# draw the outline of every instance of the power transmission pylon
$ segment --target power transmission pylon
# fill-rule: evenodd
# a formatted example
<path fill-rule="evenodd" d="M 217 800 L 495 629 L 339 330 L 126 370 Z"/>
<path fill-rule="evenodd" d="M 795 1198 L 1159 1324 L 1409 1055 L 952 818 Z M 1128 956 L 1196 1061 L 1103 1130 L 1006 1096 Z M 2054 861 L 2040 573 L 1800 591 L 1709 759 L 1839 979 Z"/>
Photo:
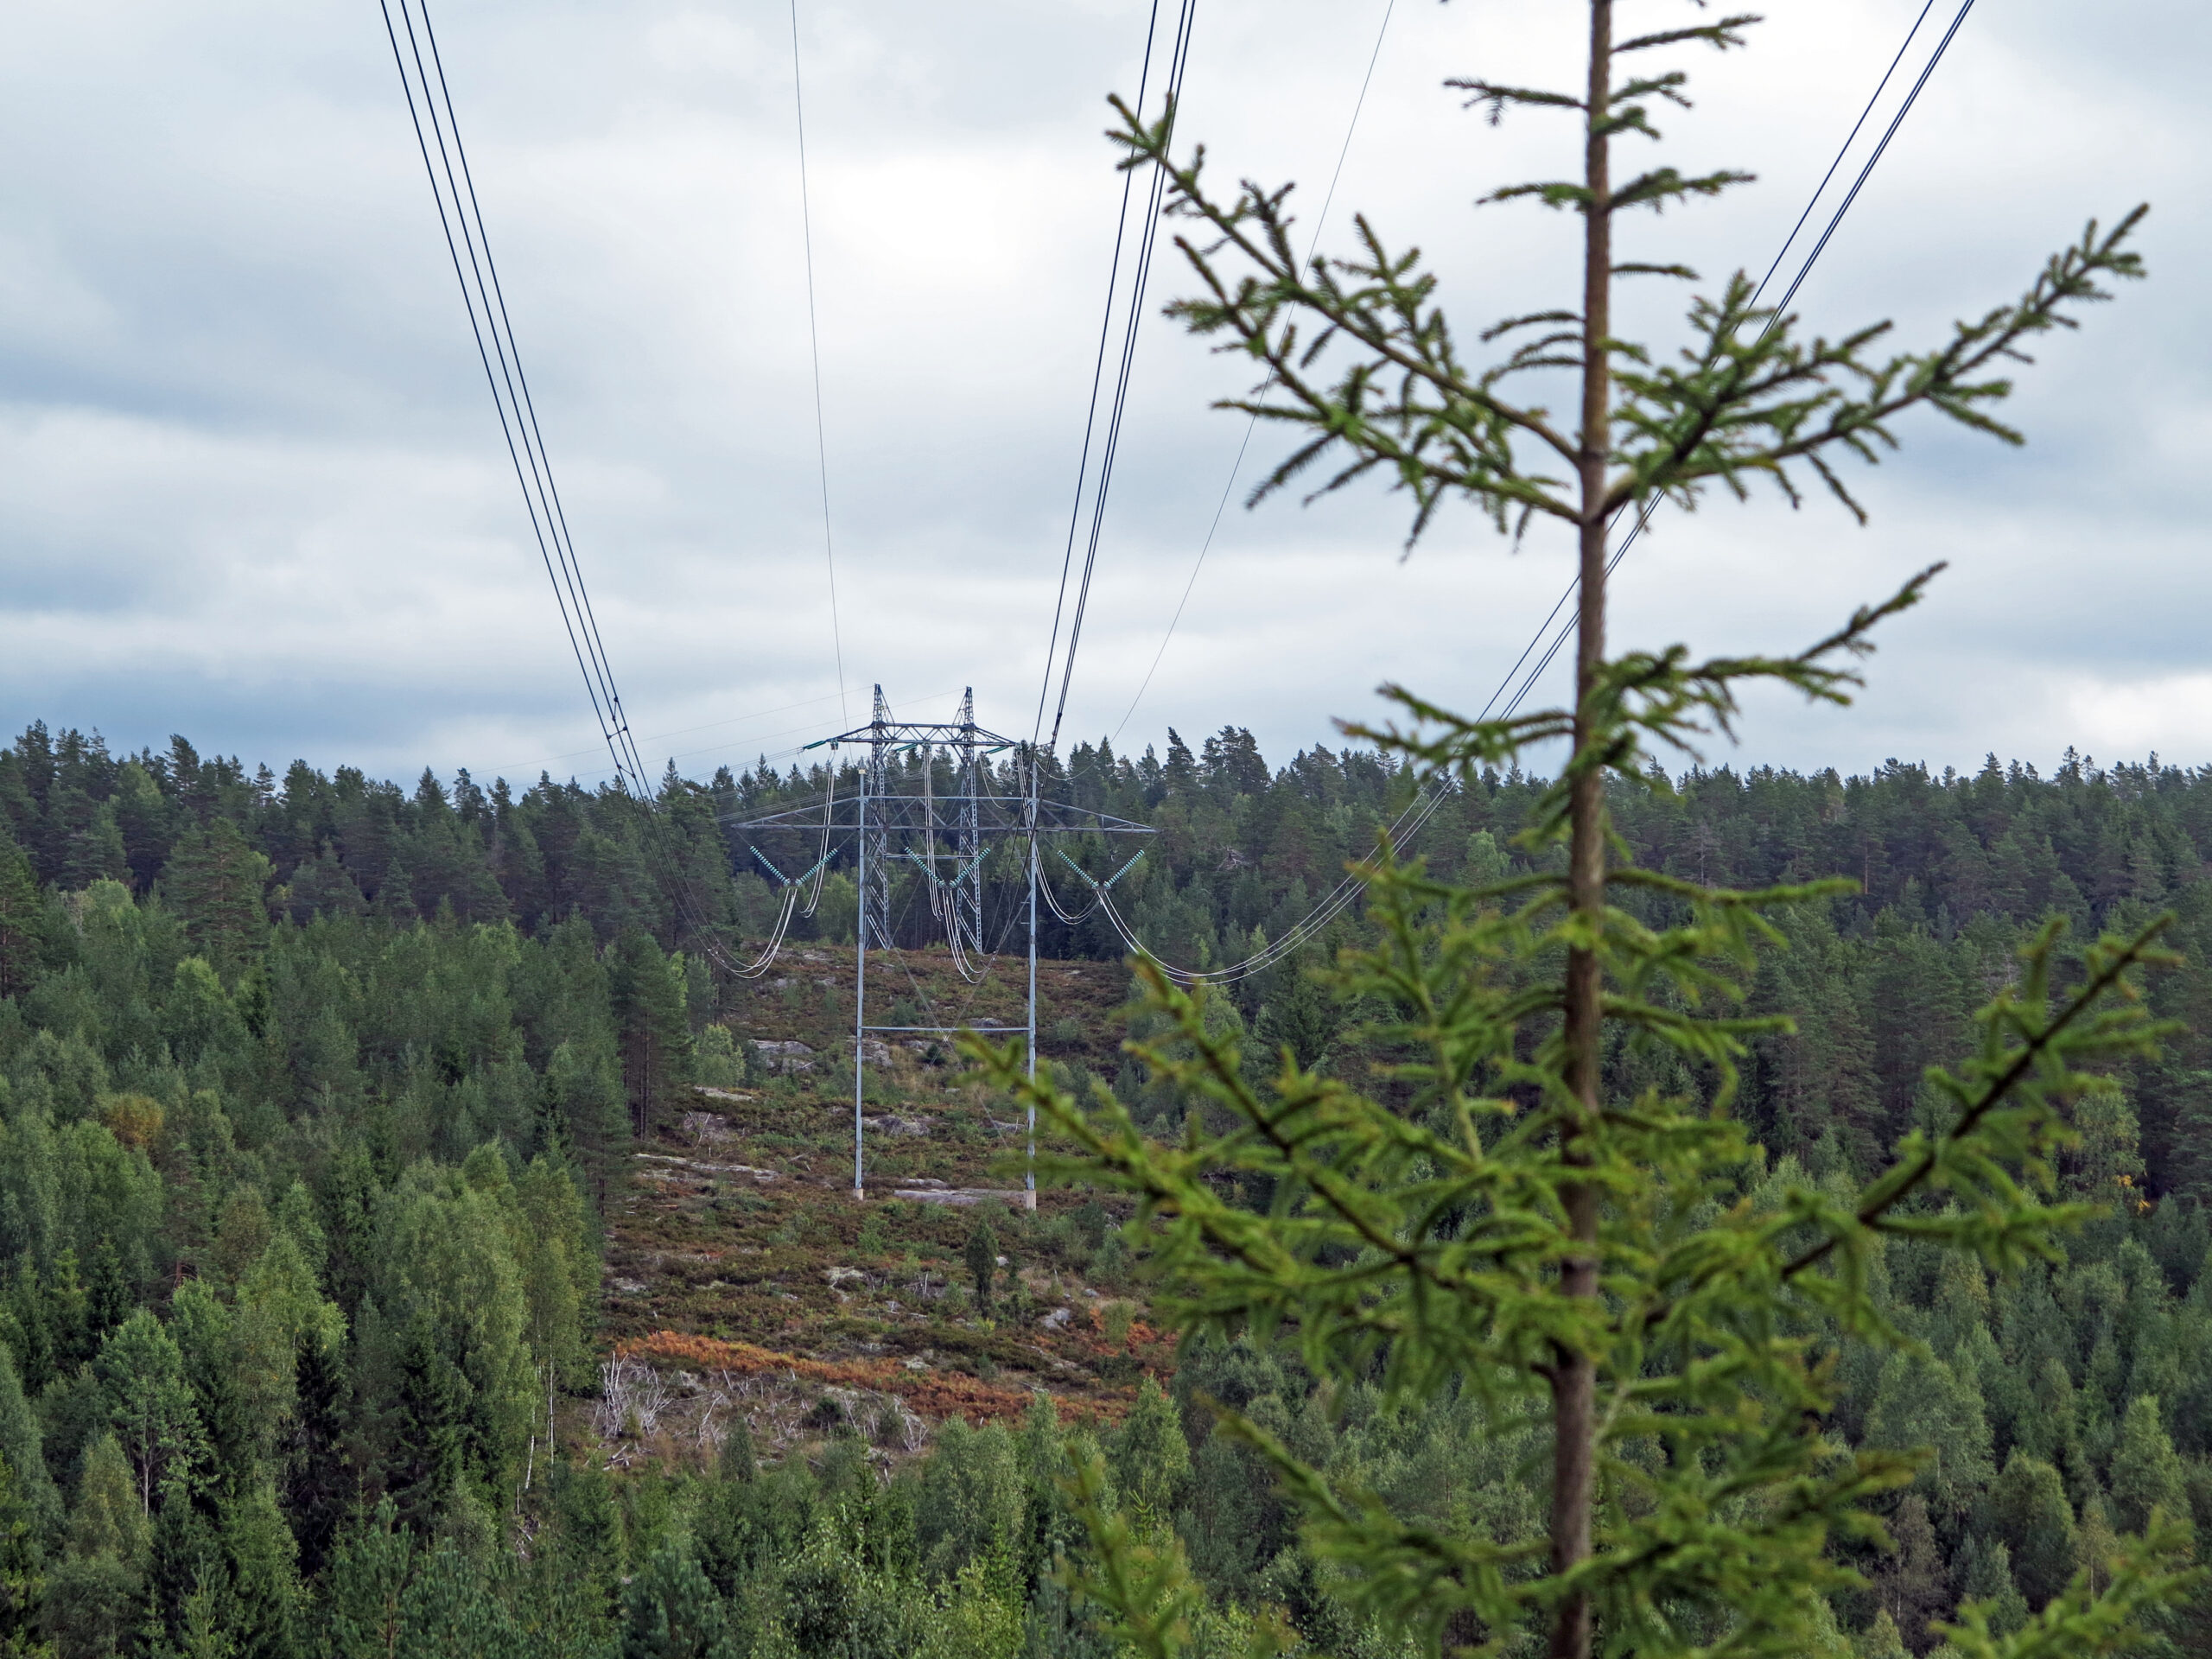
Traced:
<path fill-rule="evenodd" d="M 888 836 L 880 814 L 871 830 L 863 812 L 861 832 L 863 845 L 860 853 L 861 912 L 868 925 L 861 929 L 861 944 L 864 950 L 867 932 L 872 928 L 877 938 L 887 945 L 889 941 L 890 868 Z M 887 752 L 891 744 L 889 710 L 880 685 L 874 688 L 874 717 L 870 727 L 862 800 L 884 798 L 887 791 Z"/>
<path fill-rule="evenodd" d="M 960 709 L 961 734 L 958 742 L 962 798 L 959 804 L 956 850 L 957 866 L 952 891 L 952 930 L 961 938 L 961 950 L 982 955 L 982 844 L 981 830 L 979 758 L 972 687 L 964 691 Z"/>
<path fill-rule="evenodd" d="M 931 894 L 931 913 L 944 925 L 956 969 L 979 982 L 987 961 L 970 972 L 970 954 L 983 956 L 983 865 L 993 838 L 1024 842 L 1027 965 L 1027 1059 L 1033 1077 L 1037 1061 L 1037 906 L 1041 838 L 1059 835 L 1151 836 L 1151 827 L 1039 798 L 1038 769 L 1029 746 L 979 727 L 974 716 L 972 688 L 963 696 L 957 722 L 898 721 L 878 685 L 870 725 L 805 746 L 837 751 L 849 743 L 862 750 L 860 790 L 846 820 L 838 802 L 824 838 L 849 839 L 860 896 L 856 916 L 853 1113 L 855 1198 L 865 1200 L 865 1080 L 868 1045 L 871 1038 L 950 1034 L 962 1027 L 938 1022 L 890 1024 L 869 1020 L 868 987 L 870 953 L 898 950 L 890 909 L 893 863 L 913 862 Z M 741 821 L 734 828 L 817 831 L 821 823 L 811 808 Z M 996 793 L 989 757 L 1013 753 L 1020 761 L 1020 793 Z M 957 793 L 940 797 L 931 767 L 939 751 L 958 757 Z M 1035 1114 L 1029 1111 L 1025 1203 L 1034 1208 Z M 899 788 L 906 763 L 919 758 L 918 789 Z"/>

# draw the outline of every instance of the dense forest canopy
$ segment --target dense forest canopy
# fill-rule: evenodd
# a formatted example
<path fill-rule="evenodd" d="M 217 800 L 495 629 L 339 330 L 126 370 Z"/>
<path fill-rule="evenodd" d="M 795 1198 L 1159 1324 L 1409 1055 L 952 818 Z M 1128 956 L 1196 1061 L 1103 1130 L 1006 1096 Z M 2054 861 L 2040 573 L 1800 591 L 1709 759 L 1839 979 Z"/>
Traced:
<path fill-rule="evenodd" d="M 587 1438 L 548 1427 L 601 1386 L 602 1243 L 627 1200 L 634 1151 L 674 1136 L 699 1084 L 758 1081 L 741 988 L 717 971 L 698 934 L 758 939 L 776 910 L 742 821 L 855 788 L 822 768 L 669 779 L 652 810 L 613 791 L 423 776 L 414 786 L 201 757 L 188 743 L 118 757 L 99 738 L 33 726 L 0 759 L 0 1630 L 70 1654 L 169 1653 L 1077 1654 L 1113 1650 L 1054 1573 L 1085 1548 L 1058 1483 L 1070 1447 L 1102 1447 L 1128 1511 L 1181 1535 L 1209 1591 L 1201 1650 L 1231 1652 L 1268 1617 L 1339 1653 L 1395 1651 L 1347 1611 L 1249 1448 L 1212 1433 L 1205 1398 L 1241 1406 L 1343 1476 L 1446 1528 L 1533 1537 L 1541 1503 L 1510 1447 L 1461 1432 L 1479 1401 L 1454 1392 L 1419 1412 L 1319 1395 L 1293 1355 L 1260 1344 L 1198 1344 L 1113 1418 L 944 1425 L 921 1454 L 882 1463 L 908 1430 L 824 1413 L 815 1440 L 773 1458 L 736 1432 L 709 1461 L 612 1473 Z M 1740 1103 L 1773 1166 L 1845 1184 L 1927 1107 L 1923 1070 L 1968 1046 L 1970 1013 L 2015 970 L 2020 942 L 2053 912 L 2087 932 L 2171 906 L 2188 963 L 2152 985 L 2185 1033 L 2083 1114 L 2063 1182 L 2110 1207 L 2060 1265 L 2001 1279 L 1900 1247 L 1881 1266 L 1885 1303 L 1925 1347 L 1848 1376 L 1836 1427 L 1848 1440 L 1941 1452 L 1895 1507 L 1896 1554 L 1859 1552 L 1872 1588 L 1837 1599 L 1835 1654 L 1923 1652 L 1960 1597 L 1995 1596 L 2016 1620 L 2160 1503 L 2212 1525 L 2212 771 L 2069 759 L 2053 777 L 1993 760 L 1971 777 L 1893 761 L 1867 778 L 1721 768 L 1615 800 L 1615 823 L 1642 862 L 1705 881 L 1757 885 L 1843 873 L 1861 890 L 1802 907 L 1755 972 L 1751 1007 L 1799 1013 L 1798 1033 L 1758 1039 Z M 1163 758 L 1084 746 L 1052 770 L 1046 794 L 1151 824 L 1158 832 L 1118 891 L 1140 935 L 1170 960 L 1218 963 L 1282 934 L 1404 809 L 1415 780 L 1373 752 L 1314 747 L 1274 769 L 1244 730 L 1227 727 L 1194 750 L 1171 732 Z M 1141 1296 L 1126 1243 L 1093 1205 L 1086 1220 L 1000 1212 L 947 1266 L 976 1285 L 929 1314 L 939 1352 L 962 1321 L 1041 1334 L 1021 1270 Z M 1510 872 L 1539 781 L 1490 773 L 1445 798 L 1406 851 L 1455 878 Z M 1220 1006 L 1252 1043 L 1357 1073 L 1372 1063 L 1297 961 L 1237 984 Z M 1101 1073 L 1167 1136 L 1187 1104 L 1126 1061 Z M 1099 920 L 1046 927 L 1047 957 L 1113 963 L 1127 947 Z M 849 849 L 799 945 L 850 938 Z M 986 931 L 1008 936 L 1020 870 L 991 864 Z M 906 1247 L 881 1230 L 836 1246 L 863 1268 Z M 899 890 L 901 943 L 926 944 L 927 905 Z M 1627 1088 L 1657 1061 L 1626 1046 L 1607 1058 Z M 1071 860 L 1103 874 L 1109 849 L 1071 841 Z M 988 1319 L 996 1255 L 1014 1283 Z"/>
<path fill-rule="evenodd" d="M 2047 915 L 2064 915 L 2080 937 L 2174 906 L 2190 967 L 2157 982 L 2161 1009 L 2189 1018 L 2192 1035 L 2128 1084 L 2144 1180 L 2153 1192 L 2202 1192 L 2212 1180 L 2212 1039 L 2195 1036 L 2209 997 L 2200 876 L 2212 851 L 2212 771 L 2147 761 L 2101 767 L 2071 752 L 2053 776 L 1992 758 L 1973 776 L 1891 760 L 1866 778 L 1759 768 L 1691 772 L 1673 795 L 1618 790 L 1614 823 L 1640 862 L 1691 879 L 1745 887 L 1845 874 L 1860 891 L 1800 913 L 1789 950 L 1766 958 L 1753 1006 L 1808 1014 L 1802 1036 L 1764 1044 L 1748 1087 L 1749 1110 L 1773 1149 L 1808 1154 L 1824 1138 L 1860 1157 L 1910 1120 L 1923 1068 L 1964 1043 L 1967 1015 L 2008 972 L 2018 941 Z M 715 980 L 694 932 L 757 939 L 775 912 L 753 847 L 790 868 L 817 830 L 784 830 L 785 847 L 742 822 L 855 793 L 858 772 L 760 767 L 696 784 L 669 773 L 655 820 L 622 793 L 540 779 L 524 792 L 424 773 L 410 792 L 344 766 L 328 778 L 296 761 L 283 776 L 199 755 L 187 741 L 118 760 L 98 738 L 34 727 L 0 756 L 0 812 L 41 888 L 69 893 L 108 879 L 154 895 L 227 988 L 283 930 L 362 920 L 376 939 L 412 921 L 503 924 L 554 958 L 595 946 L 616 986 L 620 1043 L 639 1071 L 668 999 L 653 995 L 668 952 L 682 952 L 694 1017 L 712 1016 Z M 1047 796 L 1153 825 L 1145 857 L 1116 889 L 1135 933 L 1165 960 L 1202 967 L 1235 960 L 1292 926 L 1355 861 L 1367 857 L 1414 793 L 1414 779 L 1383 755 L 1316 747 L 1274 771 L 1247 731 L 1228 727 L 1193 750 L 1171 731 L 1165 760 L 1084 745 L 1045 766 Z M 1509 868 L 1541 780 L 1492 774 L 1446 798 L 1402 851 L 1446 879 Z M 1046 914 L 1039 933 L 1046 957 L 1116 961 L 1128 947 L 1101 916 L 1071 929 Z M 1003 849 L 987 865 L 986 937 L 1020 943 L 1020 868 Z M 851 939 L 850 836 L 831 848 L 833 881 L 817 917 L 795 923 L 795 937 Z M 19 897 L 0 946 L 0 994 L 18 990 L 35 954 L 30 900 Z M 894 929 L 917 947 L 933 937 L 918 875 L 907 871 L 893 897 Z M 527 1062 L 541 1073 L 568 1032 L 560 1014 L 518 1014 Z M 1280 969 L 1240 983 L 1235 994 L 1248 1022 L 1297 974 Z M 1076 861 L 1103 875 L 1119 862 L 1098 838 L 1063 842 Z M 398 1051 L 371 1039 L 386 1085 Z M 893 786 L 920 792 L 912 760 Z M 949 761 L 939 758 L 938 793 L 954 792 Z"/>

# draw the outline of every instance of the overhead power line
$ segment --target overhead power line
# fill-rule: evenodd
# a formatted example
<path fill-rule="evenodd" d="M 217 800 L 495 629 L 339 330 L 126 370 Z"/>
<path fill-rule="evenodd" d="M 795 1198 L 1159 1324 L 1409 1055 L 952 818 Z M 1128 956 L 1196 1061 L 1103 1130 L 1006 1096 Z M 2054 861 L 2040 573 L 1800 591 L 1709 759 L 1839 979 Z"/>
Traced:
<path fill-rule="evenodd" d="M 1070 525 L 1032 744 L 1043 735 L 1043 713 L 1058 663 L 1060 687 L 1051 733 L 1042 742 L 1046 751 L 1055 747 L 1065 709 L 1100 542 L 1132 373 L 1135 351 L 1166 182 L 1164 168 L 1125 171 L 1123 192 Z M 1147 185 L 1114 387 L 1095 478 L 1090 467 L 1100 415 L 1100 391 L 1111 336 L 1131 200 L 1140 171 L 1145 172 Z M 1167 64 L 1166 105 L 1171 122 L 1179 107 L 1197 0 L 1181 0 Z M 1136 105 L 1141 115 L 1146 105 L 1160 12 L 1160 0 L 1154 0 Z M 1090 522 L 1072 614 L 1068 613 L 1068 596 L 1088 482 L 1090 494 Z M 1058 656 L 1063 616 L 1069 621 L 1065 656 Z"/>
<path fill-rule="evenodd" d="M 810 199 L 806 153 L 798 0 L 789 0 L 794 75 L 794 92 L 805 271 L 824 551 L 842 717 L 849 724 L 849 712 L 843 697 L 844 677 L 826 456 L 826 442 L 815 276 L 811 249 Z"/>
<path fill-rule="evenodd" d="M 398 0 L 399 26 L 394 26 L 391 0 L 378 0 L 451 259 L 538 550 L 618 778 L 649 799 L 651 796 L 577 559 L 501 289 L 425 0 Z"/>
<path fill-rule="evenodd" d="M 810 708 L 822 702 L 840 700 L 842 690 L 821 696 L 776 706 L 720 721 L 663 733 L 645 734 L 639 740 L 642 743 L 712 730 L 804 708 Z M 490 768 L 495 776 L 531 770 L 546 770 L 561 762 L 598 753 L 597 747 L 545 758 L 537 762 Z M 748 744 L 757 740 L 749 737 L 721 747 L 734 747 L 741 742 Z"/>
<path fill-rule="evenodd" d="M 620 698 L 563 507 L 492 252 L 429 11 L 428 0 L 397 0 L 398 22 L 393 22 L 393 0 L 378 0 L 454 272 L 536 542 L 613 764 L 617 787 L 644 810 L 643 846 L 664 874 L 677 914 L 708 955 L 729 971 L 747 976 L 764 970 L 774 950 L 749 964 L 728 958 L 693 901 L 683 868 L 664 846 L 653 781 L 645 772 Z M 788 889 L 775 930 L 779 942 L 796 906 L 798 888 Z"/>
<path fill-rule="evenodd" d="M 1780 326 L 1794 298 L 1874 170 L 1973 7 L 1974 0 L 1964 1 L 1845 195 L 1774 308 L 1763 334 Z M 1755 308 L 1871 115 L 1934 4 L 1927 0 L 1895 56 L 1751 299 Z M 1506 718 L 1516 712 L 1561 649 L 1573 630 L 1573 618 L 1562 622 L 1503 710 Z M 1579 576 L 1571 581 L 1563 594 L 1482 712 L 1485 719 L 1525 662 L 1579 589 Z M 1658 503 L 1654 500 L 1637 504 L 1634 524 L 1606 562 L 1610 576 L 1645 529 Z"/>
<path fill-rule="evenodd" d="M 1933 8 L 1936 0 L 1924 0 L 1924 3 L 1858 118 L 1808 199 L 1805 207 L 1768 268 L 1753 296 L 1754 305 L 1770 283 L 1839 169 L 1859 136 Z M 1958 24 L 1955 21 L 1951 31 L 1955 33 Z M 1802 269 L 1797 280 L 1802 281 L 1803 273 Z M 1940 47 L 1936 57 L 1941 58 Z M 1924 71 L 1921 79 L 1927 79 Z M 1810 260 L 1804 269 L 1809 269 Z M 1790 291 L 1795 293 L 1795 283 Z"/>
<path fill-rule="evenodd" d="M 1167 964 L 1144 945 L 1103 888 L 1096 892 L 1096 905 L 1126 944 L 1180 983 L 1227 983 L 1263 970 L 1300 950 L 1357 899 L 1363 884 L 1349 874 L 1306 915 L 1260 952 L 1222 969 L 1199 971 Z M 1965 0 L 1774 308 L 1766 328 L 1779 327 L 1788 308 L 1865 186 L 1973 8 L 1975 0 Z M 1753 296 L 1756 306 L 1871 116 L 1935 2 L 1928 0 Z M 1515 714 L 1573 630 L 1570 616 L 1547 641 L 1547 632 L 1580 587 L 1573 582 L 1554 608 L 1478 718 L 1487 719 L 1533 652 L 1543 645 L 1542 653 L 1505 704 L 1503 718 Z M 1418 792 L 1386 833 L 1392 845 L 1402 845 L 1418 832 L 1452 790 L 1449 779 L 1439 779 Z M 1608 575 L 1617 568 L 1643 529 L 1658 503 L 1655 500 L 1637 504 L 1636 522 L 1606 563 Z"/>
<path fill-rule="evenodd" d="M 1182 593 L 1156 653 L 1128 707 L 1108 741 L 1119 737 L 1141 703 L 1174 635 L 1224 517 L 1260 417 L 1255 411 L 1249 418 L 1217 506 Z M 1388 0 L 1332 177 L 1309 245 L 1306 264 L 1313 265 L 1394 12 L 1395 0 Z M 1272 370 L 1259 395 L 1263 397 L 1274 381 Z"/>
<path fill-rule="evenodd" d="M 632 734 L 575 549 L 516 342 L 425 0 L 398 0 L 399 24 L 393 23 L 392 0 L 378 0 L 447 245 L 533 533 L 621 791 L 636 798 L 648 814 L 646 842 L 665 868 L 652 789 Z M 1135 175 L 1126 181 L 1071 524 L 1038 713 L 1039 732 L 1057 660 L 1061 684 L 1049 747 L 1056 742 L 1066 706 L 1126 406 L 1135 349 L 1165 189 L 1165 169 L 1150 168 L 1115 385 L 1094 481 L 1090 469 Z M 842 641 L 836 609 L 811 249 L 796 0 L 791 0 L 803 212 L 825 545 L 842 697 Z M 1773 312 L 1775 327 L 1865 186 L 1974 3 L 1965 1 Z M 1261 970 L 1295 951 L 1357 899 L 1361 886 L 1349 875 L 1282 938 L 1242 963 L 1205 972 L 1160 965 L 1183 982 L 1228 982 Z M 1929 1 L 1760 286 L 1762 296 L 1868 118 L 1933 5 Z M 680 871 L 672 872 L 675 900 L 712 956 L 738 973 L 759 972 L 772 958 L 796 906 L 800 883 L 789 884 L 769 950 L 751 965 L 728 962 L 694 912 Z M 1197 0 L 1182 0 L 1166 71 L 1169 118 L 1179 105 Z M 1418 792 L 1390 829 L 1399 842 L 1414 836 L 1449 791 L 1448 779 Z M 1155 960 L 1115 906 L 1107 883 L 1092 882 L 1094 901 L 1131 948 Z M 1513 694 L 1506 713 L 1516 710 L 1567 637 L 1564 626 Z M 1090 524 L 1072 616 L 1066 607 L 1087 482 L 1090 486 Z M 1137 108 L 1144 106 L 1157 31 L 1159 0 L 1154 1 Z M 1351 124 L 1355 130 L 1393 7 L 1388 4 Z M 1646 503 L 1607 568 L 1615 569 L 1647 523 L 1654 503 Z M 1573 592 L 1573 585 L 1505 680 L 1511 681 Z M 1349 129 L 1320 217 L 1324 222 L 1352 137 Z M 1063 617 L 1069 621 L 1065 656 L 1058 655 Z M 1052 908 L 1066 920 L 1070 914 L 1047 890 Z"/>

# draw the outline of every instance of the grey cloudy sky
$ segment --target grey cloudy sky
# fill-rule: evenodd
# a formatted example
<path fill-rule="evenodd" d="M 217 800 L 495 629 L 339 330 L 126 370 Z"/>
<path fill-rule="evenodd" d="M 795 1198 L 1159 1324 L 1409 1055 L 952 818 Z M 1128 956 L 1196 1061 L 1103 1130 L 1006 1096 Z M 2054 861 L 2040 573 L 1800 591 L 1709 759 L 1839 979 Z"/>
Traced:
<path fill-rule="evenodd" d="M 499 442 L 373 0 L 17 0 L 0 73 L 0 724 L 76 724 L 131 748 L 175 732 L 252 760 L 603 776 L 605 762 Z M 1822 501 L 1664 516 L 1622 569 L 1618 639 L 1719 648 L 1799 643 L 1936 557 L 1953 562 L 1933 601 L 1893 629 L 1854 714 L 1761 707 L 1738 759 L 1861 770 L 1891 755 L 1970 766 L 1988 749 L 2048 765 L 2070 743 L 2100 757 L 2212 761 L 2212 672 L 2196 488 L 2212 421 L 2201 289 L 2212 119 L 2200 92 L 2212 21 L 2175 0 L 1982 0 L 1797 303 L 1816 329 L 1895 315 L 1908 342 L 2007 296 L 2084 220 L 2150 200 L 2150 280 L 2043 352 L 2012 408 L 2024 451 L 1913 423 L 1907 453 L 1859 481 L 1871 529 Z M 441 0 L 434 13 L 511 308 L 609 651 L 648 760 L 701 773 L 825 734 L 841 723 L 817 495 L 787 13 L 782 2 Z M 1144 0 L 801 0 L 828 459 L 850 720 L 879 679 L 901 712 L 926 717 L 972 683 L 987 723 L 1026 731 L 1037 696 L 1118 198 L 1102 100 L 1135 82 Z M 1403 502 L 1366 487 L 1317 505 L 1231 508 L 1126 742 L 1249 724 L 1279 762 L 1395 677 L 1444 701 L 1479 707 L 1565 582 L 1566 543 L 1541 531 L 1516 556 L 1461 508 L 1401 563 Z M 1488 128 L 1440 87 L 1449 73 L 1537 81 L 1567 67 L 1578 9 L 1562 0 L 1398 0 L 1323 242 L 1342 250 L 1354 209 L 1430 252 L 1463 325 L 1546 303 L 1572 280 L 1573 223 L 1532 207 L 1471 209 L 1484 189 L 1572 167 L 1569 130 L 1538 117 Z M 1918 10 L 1918 0 L 1778 0 L 1750 53 L 1690 59 L 1699 108 L 1666 122 L 1680 166 L 1745 165 L 1761 182 L 1719 204 L 1635 226 L 1636 257 L 1764 268 Z M 1206 406 L 1241 378 L 1155 316 L 1146 329 L 1069 726 L 1087 738 L 1121 726 L 1220 500 L 1244 423 Z M 1200 0 L 1185 119 L 1224 172 L 1299 181 L 1311 216 L 1334 165 L 1386 0 Z M 1677 296 L 1652 289 L 1637 321 L 1662 340 Z M 1664 27 L 1681 0 L 1633 0 L 1631 22 Z M 1154 301 L 1187 286 L 1163 253 Z"/>

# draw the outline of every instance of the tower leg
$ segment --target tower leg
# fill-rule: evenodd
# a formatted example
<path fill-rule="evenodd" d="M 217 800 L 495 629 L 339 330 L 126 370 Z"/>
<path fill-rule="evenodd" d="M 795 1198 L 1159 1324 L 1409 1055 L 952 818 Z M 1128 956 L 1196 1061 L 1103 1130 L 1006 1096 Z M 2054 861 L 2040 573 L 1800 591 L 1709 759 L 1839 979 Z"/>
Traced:
<path fill-rule="evenodd" d="M 866 899 L 870 874 L 868 817 L 872 765 L 862 768 L 858 819 L 858 862 L 861 901 L 856 918 L 855 1025 L 853 1056 L 855 1081 L 853 1131 L 854 1162 L 854 1195 L 856 1201 L 865 1200 L 863 1122 L 867 955 L 869 917 Z"/>
<path fill-rule="evenodd" d="M 982 846 L 980 801 L 983 784 L 976 749 L 972 687 L 964 694 L 961 708 L 961 772 L 963 796 L 958 825 L 961 877 L 957 880 L 952 898 L 954 927 L 964 930 L 963 944 L 979 957 L 983 954 Z"/>
<path fill-rule="evenodd" d="M 1033 1090 L 1037 1065 L 1037 989 L 1038 941 L 1037 899 L 1039 875 L 1039 845 L 1037 836 L 1037 801 L 1035 758 L 1033 754 L 1031 773 L 1030 825 L 1027 908 L 1028 956 L 1027 971 L 1027 1071 Z M 1035 1153 L 1036 1111 L 1033 1095 L 1027 1109 L 1027 1166 L 1025 1172 L 1025 1207 L 1033 1211 L 1036 1206 Z"/>

